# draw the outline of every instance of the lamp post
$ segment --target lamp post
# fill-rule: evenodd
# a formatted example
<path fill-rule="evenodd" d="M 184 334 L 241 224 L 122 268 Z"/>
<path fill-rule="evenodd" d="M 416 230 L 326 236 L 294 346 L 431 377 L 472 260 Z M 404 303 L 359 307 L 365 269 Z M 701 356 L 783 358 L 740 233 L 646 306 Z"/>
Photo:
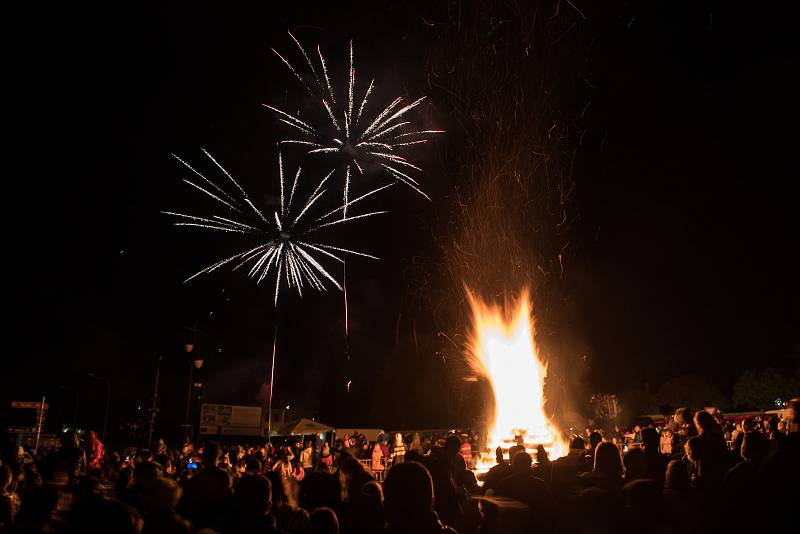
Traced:
<path fill-rule="evenodd" d="M 102 442 L 105 443 L 106 441 L 106 436 L 107 424 L 110 406 L 110 393 L 111 389 L 110 380 L 107 378 L 99 376 L 93 373 L 88 373 L 88 376 L 93 379 L 104 382 L 106 386 L 106 402 L 103 425 L 102 432 Z"/>
<path fill-rule="evenodd" d="M 191 401 L 193 388 L 193 372 L 195 368 L 200 369 L 204 363 L 202 358 L 198 355 L 196 353 L 190 364 L 189 369 L 189 375 L 186 408 L 184 428 L 187 434 L 187 438 L 192 439 L 192 426 L 190 423 Z M 186 353 L 189 354 L 193 351 L 194 345 L 188 342 L 184 347 Z"/>

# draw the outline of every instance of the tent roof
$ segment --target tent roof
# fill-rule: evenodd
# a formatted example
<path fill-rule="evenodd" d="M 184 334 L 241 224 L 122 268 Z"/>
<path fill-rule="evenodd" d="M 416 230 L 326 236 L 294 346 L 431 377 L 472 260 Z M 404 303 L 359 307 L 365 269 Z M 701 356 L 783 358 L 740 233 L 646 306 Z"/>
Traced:
<path fill-rule="evenodd" d="M 306 418 L 302 418 L 288 423 L 277 430 L 276 435 L 305 435 L 316 434 L 333 430 L 333 428 L 318 422 Z"/>

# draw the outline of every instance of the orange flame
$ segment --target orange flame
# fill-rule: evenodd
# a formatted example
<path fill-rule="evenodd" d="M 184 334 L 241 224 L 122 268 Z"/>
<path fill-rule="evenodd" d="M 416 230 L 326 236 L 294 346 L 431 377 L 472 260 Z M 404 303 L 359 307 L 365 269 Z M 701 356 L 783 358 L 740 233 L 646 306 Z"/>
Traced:
<path fill-rule="evenodd" d="M 489 423 L 489 440 L 490 452 L 501 446 L 506 453 L 508 448 L 514 445 L 517 436 L 522 436 L 526 448 L 531 454 L 538 445 L 543 445 L 551 460 L 567 455 L 568 445 L 544 412 L 544 399 L 543 388 L 547 370 L 546 366 L 539 358 L 535 343 L 529 291 L 525 289 L 514 305 L 503 311 L 500 306 L 486 304 L 468 290 L 468 296 L 473 313 L 474 329 L 470 341 L 468 361 L 473 370 L 488 381 L 493 391 L 495 403 L 494 416 Z"/>

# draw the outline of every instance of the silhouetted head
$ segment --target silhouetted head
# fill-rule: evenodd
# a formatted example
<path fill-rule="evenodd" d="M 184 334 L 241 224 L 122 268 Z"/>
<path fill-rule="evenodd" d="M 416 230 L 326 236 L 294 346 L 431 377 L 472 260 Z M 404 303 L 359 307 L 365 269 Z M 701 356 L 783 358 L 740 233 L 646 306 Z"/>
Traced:
<path fill-rule="evenodd" d="M 261 475 L 255 474 L 245 476 L 240 480 L 235 492 L 235 502 L 239 513 L 251 516 L 259 516 L 267 514 L 270 510 L 272 502 L 272 485 L 269 479 Z"/>
<path fill-rule="evenodd" d="M 592 431 L 589 436 L 589 442 L 592 453 L 596 448 L 603 440 L 601 434 L 596 431 Z"/>
<path fill-rule="evenodd" d="M 687 465 L 684 461 L 678 460 L 673 460 L 669 462 L 666 470 L 665 489 L 675 491 L 682 492 L 689 491 L 691 488 L 689 473 Z"/>
<path fill-rule="evenodd" d="M 549 456 L 544 446 L 540 444 L 536 449 L 536 455 L 537 463 L 544 464 L 549 462 Z"/>
<path fill-rule="evenodd" d="M 630 448 L 625 454 L 623 458 L 623 462 L 625 469 L 625 474 L 626 480 L 631 480 L 647 478 L 647 466 L 644 449 L 638 448 Z"/>
<path fill-rule="evenodd" d="M 570 445 L 570 449 L 573 450 L 579 450 L 584 451 L 585 449 L 585 442 L 582 437 L 578 436 L 576 436 L 571 440 Z"/>
<path fill-rule="evenodd" d="M 155 481 L 163 476 L 163 471 L 161 465 L 151 460 L 147 460 L 140 463 L 135 469 L 135 484 L 139 487 L 148 487 Z"/>
<path fill-rule="evenodd" d="M 423 522 L 429 517 L 434 505 L 434 493 L 432 479 L 429 472 L 422 464 L 415 462 L 406 462 L 390 468 L 383 486 L 386 514 L 390 527 L 395 527 Z"/>
<path fill-rule="evenodd" d="M 289 498 L 289 494 L 284 485 L 284 480 L 278 472 L 272 471 L 270 470 L 264 475 L 269 481 L 271 485 L 272 505 L 276 508 L 282 507 L 286 505 L 293 505 Z"/>
<path fill-rule="evenodd" d="M 262 467 L 262 463 L 257 458 L 253 457 L 249 457 L 245 462 L 245 473 L 257 474 L 261 472 Z"/>
<path fill-rule="evenodd" d="M 496 462 L 499 464 L 504 463 L 504 455 L 502 447 L 498 446 L 495 451 L 496 458 Z"/>
<path fill-rule="evenodd" d="M 202 459 L 204 467 L 209 468 L 216 467 L 221 456 L 221 451 L 218 444 L 214 442 L 206 443 L 203 449 Z"/>
<path fill-rule="evenodd" d="M 616 446 L 607 442 L 599 444 L 595 450 L 593 471 L 608 477 L 617 478 L 622 478 L 623 468 L 619 450 Z"/>
<path fill-rule="evenodd" d="M 698 436 L 694 436 L 688 440 L 685 445 L 685 453 L 690 460 L 696 463 L 700 459 L 702 452 L 702 440 Z"/>
<path fill-rule="evenodd" d="M 150 483 L 145 491 L 142 492 L 145 509 L 148 513 L 155 512 L 169 512 L 174 510 L 178 503 L 182 493 L 182 489 L 178 483 L 169 478 L 158 478 Z"/>
<path fill-rule="evenodd" d="M 518 451 L 514 456 L 512 460 L 511 466 L 514 473 L 521 473 L 530 472 L 532 461 L 531 455 L 524 451 Z"/>
<path fill-rule="evenodd" d="M 651 427 L 648 427 L 642 430 L 642 443 L 646 451 L 658 451 L 660 444 L 660 437 L 656 429 Z"/>
<path fill-rule="evenodd" d="M 339 479 L 341 491 L 341 499 L 345 502 L 350 501 L 355 492 L 360 490 L 365 483 L 373 479 L 362 463 L 352 457 L 348 457 L 340 461 L 339 466 Z"/>
<path fill-rule="evenodd" d="M 682 425 L 691 423 L 692 419 L 692 415 L 691 410 L 687 407 L 683 407 L 677 409 L 674 416 L 675 421 L 678 425 Z"/>
<path fill-rule="evenodd" d="M 339 530 L 339 524 L 337 516 L 333 509 L 326 507 L 319 507 L 310 516 L 308 530 L 308 534 L 338 534 Z"/>
<path fill-rule="evenodd" d="M 711 414 L 704 410 L 701 410 L 695 413 L 694 420 L 695 425 L 699 434 L 719 432 L 720 428 L 717 422 Z"/>
<path fill-rule="evenodd" d="M 371 480 L 361 486 L 358 502 L 358 512 L 357 517 L 353 517 L 353 532 L 369 532 L 382 531 L 385 525 L 384 500 L 383 490 L 378 482 Z"/>
<path fill-rule="evenodd" d="M 62 443 L 64 447 L 78 447 L 80 444 L 80 439 L 78 434 L 75 430 L 70 430 L 64 434 L 62 439 Z"/>
<path fill-rule="evenodd" d="M 447 455 L 451 456 L 459 453 L 462 443 L 460 438 L 456 435 L 451 435 L 447 437 L 444 446 L 444 451 Z"/>
<path fill-rule="evenodd" d="M 763 433 L 755 431 L 745 433 L 740 450 L 741 456 L 747 460 L 754 461 L 760 461 L 766 455 L 769 450 L 770 446 L 768 438 Z"/>

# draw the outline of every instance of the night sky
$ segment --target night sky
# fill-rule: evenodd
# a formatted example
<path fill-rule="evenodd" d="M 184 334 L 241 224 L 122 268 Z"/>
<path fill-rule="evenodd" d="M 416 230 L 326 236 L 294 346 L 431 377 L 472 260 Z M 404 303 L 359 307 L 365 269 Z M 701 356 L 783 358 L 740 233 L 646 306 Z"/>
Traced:
<path fill-rule="evenodd" d="M 274 328 L 279 326 L 275 404 L 305 407 L 335 423 L 392 426 L 449 426 L 455 398 L 427 402 L 418 381 L 440 357 L 418 346 L 436 346 L 455 326 L 431 324 L 414 299 L 422 289 L 443 302 L 464 299 L 437 283 L 442 257 L 438 244 L 448 239 L 443 207 L 451 204 L 453 180 L 440 180 L 442 154 L 462 151 L 458 136 L 445 136 L 419 154 L 432 204 L 406 190 L 386 198 L 391 214 L 357 236 L 358 246 L 379 254 L 384 261 L 347 263 L 352 328 L 347 360 L 343 332 L 343 303 L 340 293 L 286 297 L 275 312 L 271 292 L 227 271 L 183 286 L 181 280 L 227 252 L 225 241 L 174 229 L 160 210 L 189 207 L 194 197 L 179 182 L 185 176 L 171 152 L 197 162 L 204 146 L 245 183 L 267 193 L 275 187 L 276 121 L 260 104 L 291 100 L 298 88 L 269 48 L 292 50 L 287 28 L 307 43 L 321 43 L 333 64 L 342 65 L 348 40 L 355 39 L 359 68 L 376 76 L 387 94 L 426 95 L 426 62 L 436 41 L 429 35 L 446 2 L 395 2 L 342 3 L 260 2 L 248 7 L 219 2 L 58 7 L 58 11 L 17 14 L 7 20 L 17 31 L 7 83 L 14 95 L 5 101 L 12 142 L 6 161 L 6 283 L 11 292 L 2 402 L 50 397 L 55 420 L 97 426 L 102 419 L 103 385 L 87 377 L 87 372 L 109 377 L 113 385 L 112 427 L 136 418 L 152 393 L 156 356 L 162 355 L 163 433 L 183 422 L 188 362 L 181 346 L 193 337 L 207 363 L 200 373 L 207 400 L 255 404 L 265 378 Z M 782 364 L 800 342 L 796 145 L 797 50 L 793 15 L 768 7 L 742 7 L 725 2 L 608 2 L 589 8 L 576 1 L 575 31 L 586 63 L 562 101 L 567 114 L 579 117 L 583 137 L 575 158 L 574 220 L 570 227 L 569 310 L 560 329 L 591 361 L 587 379 L 591 390 L 617 392 L 692 371 L 726 391 L 741 370 Z M 445 129 L 455 129 L 439 93 L 431 96 L 426 116 Z M 416 345 L 389 393 L 384 376 Z M 459 366 L 444 366 L 436 372 L 459 384 Z M 551 14 L 556 3 L 542 2 L 542 11 Z"/>

